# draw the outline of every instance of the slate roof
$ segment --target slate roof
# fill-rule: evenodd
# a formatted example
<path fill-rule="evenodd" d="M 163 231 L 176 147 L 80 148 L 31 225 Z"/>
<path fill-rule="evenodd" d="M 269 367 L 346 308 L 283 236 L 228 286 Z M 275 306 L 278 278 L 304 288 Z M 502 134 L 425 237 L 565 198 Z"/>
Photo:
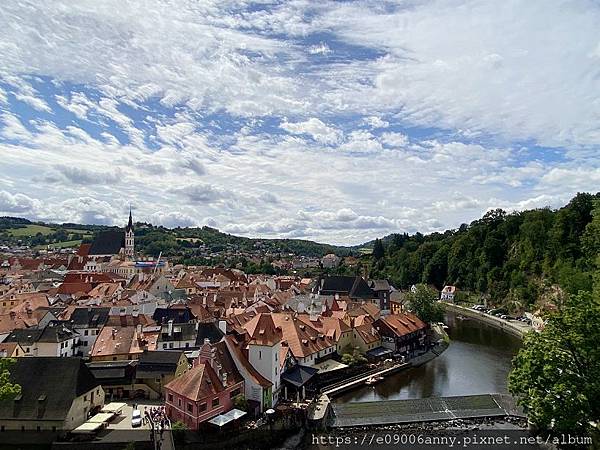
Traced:
<path fill-rule="evenodd" d="M 172 332 L 169 336 L 169 324 L 163 324 L 161 330 L 159 341 L 160 342 L 183 341 L 196 340 L 197 333 L 196 330 L 196 325 L 193 323 L 181 323 L 177 324 L 172 324 Z"/>
<path fill-rule="evenodd" d="M 330 276 L 321 279 L 320 287 L 319 291 L 320 295 L 333 295 L 338 294 L 343 295 L 347 295 L 351 298 L 378 298 L 374 291 L 370 288 L 367 282 L 360 276 Z"/>
<path fill-rule="evenodd" d="M 0 420 L 65 420 L 68 412 L 75 398 L 81 396 L 100 385 L 93 375 L 80 358 L 48 357 L 33 357 L 29 358 L 18 358 L 15 364 L 10 368 L 10 379 L 20 385 L 22 389 L 21 395 L 14 400 L 8 400 L 0 401 Z"/>
<path fill-rule="evenodd" d="M 64 321 L 52 321 L 44 328 L 42 333 L 37 342 L 54 343 L 58 343 L 63 342 L 68 339 L 71 339 L 79 335 L 78 333 L 71 328 L 68 322 Z"/>
<path fill-rule="evenodd" d="M 135 375 L 136 361 L 128 360 L 123 361 L 114 361 L 92 362 L 87 364 L 88 367 L 97 380 L 105 386 L 129 384 L 133 382 Z"/>
<path fill-rule="evenodd" d="M 212 344 L 219 342 L 223 338 L 223 333 L 214 322 L 198 322 L 198 330 L 196 338 L 196 345 L 199 346 L 203 345 L 205 339 L 208 338 Z"/>
<path fill-rule="evenodd" d="M 92 308 L 83 307 L 85 308 L 78 308 L 74 309 L 69 319 L 75 328 L 101 328 L 108 320 L 110 307 Z"/>
<path fill-rule="evenodd" d="M 88 253 L 90 255 L 111 255 L 118 254 L 121 249 L 125 247 L 125 235 L 123 231 L 119 230 L 112 230 L 110 231 L 105 231 L 98 233 L 91 246 Z"/>
<path fill-rule="evenodd" d="M 30 346 L 37 342 L 44 330 L 42 329 L 31 329 L 15 329 L 5 338 L 3 342 L 17 342 L 24 346 Z"/>
<path fill-rule="evenodd" d="M 183 352 L 179 351 L 145 351 L 140 357 L 138 363 L 136 377 L 139 378 L 154 378 L 158 375 L 164 374 L 167 375 L 174 375 Z"/>
<path fill-rule="evenodd" d="M 174 323 L 185 323 L 189 322 L 194 319 L 194 317 L 189 307 L 181 308 L 174 308 L 156 308 L 152 316 L 152 317 L 157 324 L 161 324 L 166 323 L 170 320 L 173 320 Z"/>

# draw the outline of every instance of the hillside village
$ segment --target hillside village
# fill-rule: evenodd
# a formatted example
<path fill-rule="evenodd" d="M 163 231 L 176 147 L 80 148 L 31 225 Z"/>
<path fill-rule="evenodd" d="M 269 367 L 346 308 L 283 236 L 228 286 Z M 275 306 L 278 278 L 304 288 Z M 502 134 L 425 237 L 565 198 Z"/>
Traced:
<path fill-rule="evenodd" d="M 429 349 L 432 340 L 430 326 L 404 307 L 405 295 L 385 280 L 364 278 L 359 275 L 328 275 L 315 278 L 285 275 L 248 274 L 235 268 L 173 264 L 166 258 L 141 256 L 137 251 L 135 228 L 131 213 L 126 228 L 99 232 L 91 243 L 82 243 L 76 252 L 34 256 L 23 251 L 0 255 L 0 355 L 16 359 L 10 377 L 23 388 L 15 400 L 0 402 L 0 426 L 5 430 L 69 432 L 101 428 L 87 423 L 108 405 L 150 402 L 159 413 L 161 426 L 178 422 L 191 430 L 203 429 L 210 421 L 234 411 L 258 419 L 266 412 L 289 405 L 305 411 L 323 386 L 341 380 L 361 369 L 395 361 L 405 362 Z M 336 267 L 342 259 L 332 253 L 318 260 L 319 266 Z"/>

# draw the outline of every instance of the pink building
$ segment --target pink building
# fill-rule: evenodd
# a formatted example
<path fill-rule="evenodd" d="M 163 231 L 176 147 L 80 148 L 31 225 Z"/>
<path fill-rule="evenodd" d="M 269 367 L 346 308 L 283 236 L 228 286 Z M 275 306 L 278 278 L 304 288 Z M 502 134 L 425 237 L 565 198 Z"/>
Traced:
<path fill-rule="evenodd" d="M 166 413 L 172 422 L 180 421 L 186 424 L 190 429 L 197 430 L 202 423 L 220 414 L 224 414 L 233 408 L 233 400 L 236 396 L 244 393 L 244 383 L 243 379 L 237 370 L 224 342 L 215 344 L 205 343 L 201 349 L 199 357 L 194 361 L 193 367 L 182 375 L 173 380 L 165 386 L 166 400 L 165 404 Z"/>

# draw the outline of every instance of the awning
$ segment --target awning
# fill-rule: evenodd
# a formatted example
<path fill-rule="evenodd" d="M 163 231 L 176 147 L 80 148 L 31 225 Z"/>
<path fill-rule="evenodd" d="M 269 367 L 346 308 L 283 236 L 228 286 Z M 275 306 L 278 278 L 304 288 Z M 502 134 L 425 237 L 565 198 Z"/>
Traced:
<path fill-rule="evenodd" d="M 319 370 L 315 368 L 301 365 L 297 365 L 282 374 L 281 379 L 291 384 L 296 387 L 300 387 L 306 384 Z"/>
<path fill-rule="evenodd" d="M 238 409 L 233 409 L 231 410 L 225 414 L 222 415 L 225 416 L 230 417 L 233 419 L 231 420 L 236 420 L 246 415 L 246 412 Z"/>
<path fill-rule="evenodd" d="M 233 418 L 226 415 L 219 415 L 208 421 L 208 422 L 219 427 L 221 427 L 234 420 Z"/>
<path fill-rule="evenodd" d="M 102 414 L 103 413 L 117 413 L 121 411 L 126 405 L 126 403 L 116 402 L 112 402 L 107 404 L 101 409 Z"/>
<path fill-rule="evenodd" d="M 98 413 L 92 417 L 87 421 L 90 423 L 103 423 L 107 422 L 111 420 L 115 414 L 116 413 Z"/>
<path fill-rule="evenodd" d="M 313 367 L 318 369 L 318 373 L 324 373 L 345 368 L 349 366 L 333 359 L 328 359 L 321 362 L 313 365 Z"/>
<path fill-rule="evenodd" d="M 80 434 L 90 434 L 102 428 L 103 424 L 101 423 L 85 422 L 85 423 L 74 429 L 71 433 Z"/>
<path fill-rule="evenodd" d="M 377 348 L 370 350 L 366 352 L 367 356 L 378 358 L 390 355 L 391 356 L 393 352 L 393 351 L 384 347 L 377 347 Z"/>

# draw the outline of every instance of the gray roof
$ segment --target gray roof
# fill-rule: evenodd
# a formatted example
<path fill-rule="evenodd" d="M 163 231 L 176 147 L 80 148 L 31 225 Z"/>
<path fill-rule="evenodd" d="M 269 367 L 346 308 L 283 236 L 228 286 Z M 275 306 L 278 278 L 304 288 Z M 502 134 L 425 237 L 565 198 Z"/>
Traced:
<path fill-rule="evenodd" d="M 105 231 L 98 233 L 91 246 L 88 255 L 114 255 L 119 254 L 120 250 L 125 247 L 125 235 L 123 231 L 117 230 L 112 230 L 108 231 Z"/>
<path fill-rule="evenodd" d="M 6 400 L 0 401 L 0 420 L 64 420 L 75 398 L 81 396 L 100 385 L 80 358 L 48 357 L 31 357 L 29 358 L 17 358 L 16 363 L 10 369 L 10 380 L 21 385 L 22 393 L 13 400 Z"/>
<path fill-rule="evenodd" d="M 75 308 L 72 313 L 69 320 L 75 328 L 98 328 L 103 326 L 108 320 L 110 307 L 101 307 L 99 308 L 85 307 Z"/>

